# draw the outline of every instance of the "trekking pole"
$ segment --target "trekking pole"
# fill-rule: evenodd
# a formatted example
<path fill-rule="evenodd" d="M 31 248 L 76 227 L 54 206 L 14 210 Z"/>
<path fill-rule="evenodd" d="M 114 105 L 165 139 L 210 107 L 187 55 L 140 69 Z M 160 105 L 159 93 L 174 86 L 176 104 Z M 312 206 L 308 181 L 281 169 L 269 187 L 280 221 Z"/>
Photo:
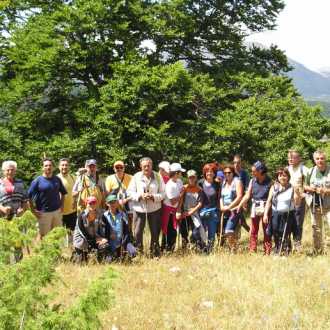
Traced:
<path fill-rule="evenodd" d="M 281 255 L 282 250 L 285 237 L 286 233 L 287 226 L 288 220 L 288 218 L 285 224 L 283 233 L 280 247 L 279 255 Z"/>
<path fill-rule="evenodd" d="M 220 225 L 219 232 L 220 230 L 218 242 L 218 247 L 221 246 L 222 237 L 223 233 L 223 229 L 224 217 L 224 212 L 222 212 L 221 215 L 220 221 Z"/>
<path fill-rule="evenodd" d="M 320 194 L 318 195 L 319 197 L 319 201 L 321 217 L 322 233 L 322 235 L 323 247 L 325 251 L 326 245 L 325 238 L 326 240 L 325 233 L 325 224 L 323 211 L 322 198 Z"/>

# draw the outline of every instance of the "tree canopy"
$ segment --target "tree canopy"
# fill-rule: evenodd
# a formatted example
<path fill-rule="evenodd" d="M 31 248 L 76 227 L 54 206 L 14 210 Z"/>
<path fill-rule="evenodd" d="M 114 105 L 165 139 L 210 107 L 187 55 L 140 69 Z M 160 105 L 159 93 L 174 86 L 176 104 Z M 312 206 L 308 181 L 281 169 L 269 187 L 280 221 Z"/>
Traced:
<path fill-rule="evenodd" d="M 244 44 L 244 38 L 251 33 L 275 28 L 277 14 L 285 7 L 282 0 L 263 1 L 259 0 L 204 1 L 176 0 L 159 1 L 141 0 L 9 0 L 1 3 L 0 21 L 2 33 L 0 39 L 0 111 L 2 115 L 0 134 L 0 159 L 18 159 L 24 178 L 32 178 L 44 152 L 56 159 L 67 155 L 78 165 L 85 158 L 96 157 L 107 171 L 115 159 L 119 158 L 134 162 L 143 155 L 151 155 L 156 161 L 165 158 L 182 161 L 188 165 L 198 167 L 205 161 L 226 159 L 234 152 L 241 152 L 249 162 L 261 157 L 268 159 L 273 167 L 284 161 L 285 148 L 297 145 L 307 156 L 316 147 L 317 141 L 328 129 L 328 123 L 321 115 L 321 109 L 307 106 L 294 89 L 289 79 L 281 77 L 281 72 L 289 70 L 285 54 L 275 46 L 268 49 Z"/>

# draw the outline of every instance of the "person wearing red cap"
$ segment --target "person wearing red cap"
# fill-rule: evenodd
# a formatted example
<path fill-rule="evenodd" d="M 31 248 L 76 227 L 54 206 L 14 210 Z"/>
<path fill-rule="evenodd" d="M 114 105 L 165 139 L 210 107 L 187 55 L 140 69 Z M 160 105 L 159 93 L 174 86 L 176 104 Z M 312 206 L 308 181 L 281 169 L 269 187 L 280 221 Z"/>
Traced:
<path fill-rule="evenodd" d="M 103 225 L 102 218 L 103 214 L 102 211 L 97 208 L 97 198 L 94 196 L 90 196 L 86 198 L 86 207 L 80 214 L 77 219 L 77 221 L 73 236 L 73 246 L 75 250 L 72 256 L 72 261 L 79 263 L 83 262 L 88 260 L 88 254 L 94 250 L 96 252 L 98 261 L 101 261 L 107 258 L 110 254 L 110 247 L 107 239 L 102 235 L 103 231 Z"/>

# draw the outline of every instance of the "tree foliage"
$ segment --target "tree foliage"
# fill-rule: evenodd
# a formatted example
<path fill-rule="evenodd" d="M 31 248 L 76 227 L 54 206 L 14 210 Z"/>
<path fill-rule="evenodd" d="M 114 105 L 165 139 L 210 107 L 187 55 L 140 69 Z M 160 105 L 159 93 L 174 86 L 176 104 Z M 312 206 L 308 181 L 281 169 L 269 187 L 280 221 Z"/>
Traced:
<path fill-rule="evenodd" d="M 157 161 L 164 158 L 185 162 L 187 166 L 199 168 L 204 161 L 229 157 L 230 149 L 242 152 L 250 161 L 258 157 L 269 157 L 272 164 L 278 164 L 284 157 L 269 155 L 265 150 L 274 144 L 295 138 L 282 145 L 297 144 L 308 154 L 322 132 L 327 130 L 327 123 L 320 117 L 319 110 L 308 107 L 298 98 L 289 81 L 276 76 L 289 69 L 284 53 L 275 46 L 268 49 L 244 44 L 244 38 L 251 33 L 274 28 L 277 15 L 283 7 L 283 1 L 239 0 L 213 1 L 169 0 L 164 1 L 82 0 L 67 1 L 12 0 L 3 3 L 0 19 L 2 33 L 0 43 L 0 89 L 1 131 L 0 135 L 1 159 L 13 158 L 19 161 L 19 166 L 25 179 L 31 179 L 37 171 L 42 153 L 58 158 L 65 156 L 72 158 L 74 164 L 81 165 L 84 158 L 96 157 L 107 172 L 115 158 L 125 158 L 131 167 L 139 157 L 148 154 Z M 291 136 L 284 132 L 274 136 L 278 129 L 274 120 L 276 111 L 283 113 L 287 111 L 285 124 L 291 127 Z M 320 129 L 309 129 L 306 135 L 293 131 L 315 125 L 303 121 L 312 116 Z M 300 124 L 290 122 L 294 117 L 292 109 L 305 109 L 297 115 L 303 117 Z M 268 98 L 268 93 L 277 94 L 280 87 L 284 96 Z M 268 123 L 262 131 L 254 120 Z M 250 116 L 254 106 L 256 111 Z"/>

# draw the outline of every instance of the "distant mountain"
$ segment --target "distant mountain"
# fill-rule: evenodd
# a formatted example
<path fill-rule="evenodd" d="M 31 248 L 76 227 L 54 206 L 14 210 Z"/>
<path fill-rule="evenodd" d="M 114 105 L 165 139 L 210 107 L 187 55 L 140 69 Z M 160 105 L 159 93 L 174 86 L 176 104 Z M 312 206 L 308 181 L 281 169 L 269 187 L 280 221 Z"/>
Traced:
<path fill-rule="evenodd" d="M 330 100 L 330 73 L 326 71 L 322 72 L 323 73 L 313 71 L 307 68 L 303 65 L 289 58 L 289 62 L 294 69 L 290 72 L 286 74 L 293 79 L 294 84 L 298 90 L 306 99 L 315 98 L 325 98 Z"/>

